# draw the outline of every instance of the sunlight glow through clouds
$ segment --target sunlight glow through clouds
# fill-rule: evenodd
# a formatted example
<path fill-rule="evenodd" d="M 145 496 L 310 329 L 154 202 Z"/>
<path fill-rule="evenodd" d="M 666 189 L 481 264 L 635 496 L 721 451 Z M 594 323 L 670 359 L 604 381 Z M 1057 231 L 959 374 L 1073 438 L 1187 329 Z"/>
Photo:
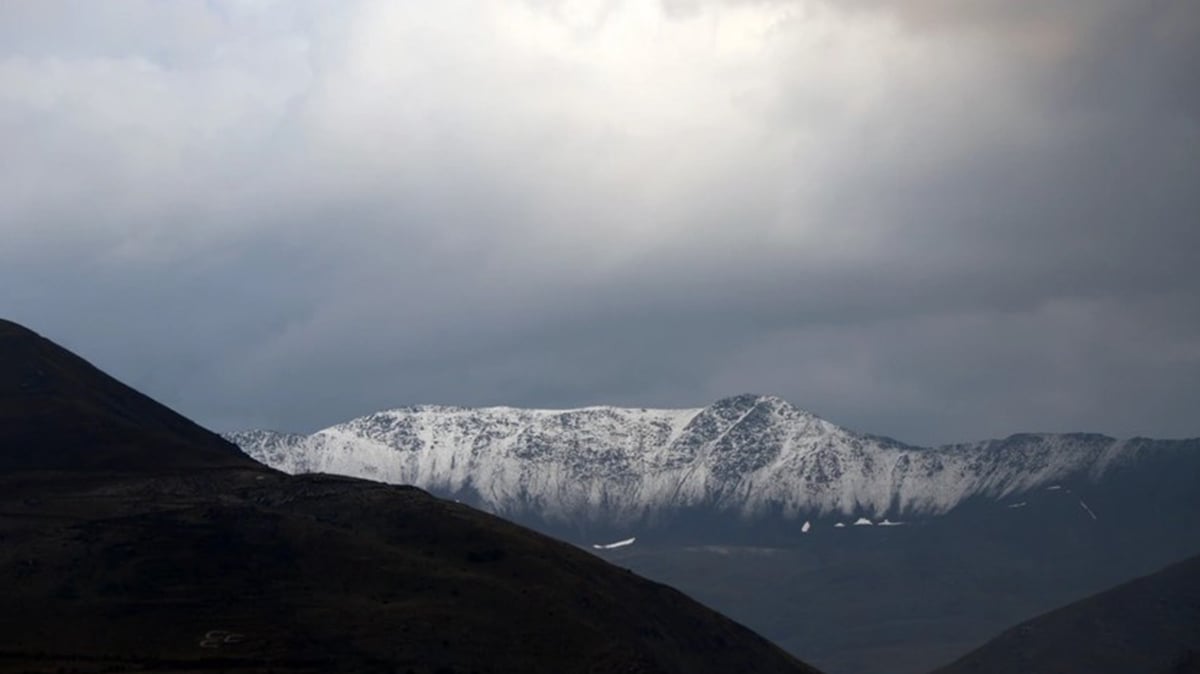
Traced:
<path fill-rule="evenodd" d="M 1031 426 L 1146 432 L 1195 427 L 1195 270 L 1197 139 L 1198 6 L 1193 2 L 941 0 L 443 0 L 250 1 L 94 3 L 14 0 L 0 3 L 0 291 L 9 315 L 70 344 L 99 344 L 98 362 L 129 381 L 169 381 L 195 398 L 169 401 L 222 428 L 258 425 L 299 429 L 406 402 L 692 406 L 741 390 L 776 393 L 848 425 L 920 440 L 971 439 Z M 1094 361 L 1072 361 L 1058 379 L 1077 403 L 1030 404 L 1046 384 L 1048 344 L 1080 344 L 1081 334 L 1098 341 Z M 1065 316 L 1082 301 L 1108 320 L 1158 326 L 1149 345 Z M 182 356 L 140 359 L 160 337 Z M 173 332 L 173 323 L 208 326 L 209 333 Z M 1147 318 L 1140 313 L 1151 295 L 1162 304 Z M 207 363 L 186 372 L 171 362 Z"/>

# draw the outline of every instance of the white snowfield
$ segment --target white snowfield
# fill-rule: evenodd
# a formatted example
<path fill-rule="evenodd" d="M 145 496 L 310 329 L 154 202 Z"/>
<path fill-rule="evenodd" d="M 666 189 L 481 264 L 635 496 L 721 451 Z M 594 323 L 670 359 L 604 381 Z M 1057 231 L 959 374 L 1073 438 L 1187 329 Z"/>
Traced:
<path fill-rule="evenodd" d="M 626 539 L 607 544 L 593 544 L 593 549 L 614 549 L 629 546 L 636 542 L 636 537 Z"/>
<path fill-rule="evenodd" d="M 288 473 L 325 472 L 412 485 L 444 493 L 474 496 L 485 507 L 501 514 L 535 513 L 549 521 L 600 521 L 616 524 L 650 521 L 669 510 L 702 505 L 749 517 L 776 511 L 787 517 L 812 516 L 872 517 L 944 514 L 972 495 L 998 498 L 1057 483 L 1071 476 L 1098 478 L 1111 466 L 1134 457 L 1137 445 L 1097 435 L 1030 434 L 970 444 L 922 448 L 843 429 L 776 397 L 746 395 L 722 400 L 706 408 L 668 410 L 597 407 L 563 410 L 421 406 L 378 412 L 306 436 L 253 430 L 227 436 L 255 459 Z"/>

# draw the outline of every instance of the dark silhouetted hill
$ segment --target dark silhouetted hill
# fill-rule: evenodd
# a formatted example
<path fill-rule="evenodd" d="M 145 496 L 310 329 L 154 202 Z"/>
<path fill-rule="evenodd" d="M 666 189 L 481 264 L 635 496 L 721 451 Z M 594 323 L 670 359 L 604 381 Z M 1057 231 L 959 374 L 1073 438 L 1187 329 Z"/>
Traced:
<path fill-rule="evenodd" d="M 659 673 L 688 672 L 814 672 L 761 637 L 664 585 L 653 583 L 566 544 L 466 506 L 432 497 L 420 490 L 323 475 L 287 476 L 254 463 L 216 436 L 98 371 L 78 357 L 12 323 L 0 326 L 0 672 L 410 672 L 431 674 L 501 672 Z"/>
<path fill-rule="evenodd" d="M 70 352 L 19 325 L 0 319 L 0 449 L 0 471 L 74 469 L 151 470 L 172 467 L 252 466 L 239 449 L 228 442 L 111 377 Z"/>
<path fill-rule="evenodd" d="M 1200 557 L 1194 557 L 1154 573 L 1032 619 L 1015 627 L 950 665 L 937 670 L 935 674 L 1006 674 L 1014 672 L 1030 674 L 1181 674 L 1200 671 Z"/>

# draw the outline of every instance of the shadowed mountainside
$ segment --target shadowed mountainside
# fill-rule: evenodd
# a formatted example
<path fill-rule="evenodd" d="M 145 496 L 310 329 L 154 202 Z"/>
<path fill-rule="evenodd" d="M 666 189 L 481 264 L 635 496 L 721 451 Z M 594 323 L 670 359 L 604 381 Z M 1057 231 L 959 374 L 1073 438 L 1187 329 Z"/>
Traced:
<path fill-rule="evenodd" d="M 946 667 L 936 670 L 935 674 L 998 674 L 1014 672 L 1033 674 L 1069 673 L 1118 674 L 1141 672 L 1148 674 L 1180 674 L 1200 671 L 1200 557 L 1193 557 L 1154 573 L 1032 619 L 1006 631 L 995 639 Z"/>
<path fill-rule="evenodd" d="M 0 597 L 0 671 L 285 672 L 689 672 L 815 672 L 760 637 L 666 586 L 651 582 L 566 544 L 465 506 L 435 498 L 420 490 L 323 475 L 289 477 L 243 458 L 232 445 L 101 373 L 79 358 L 13 323 L 0 323 Z"/>
<path fill-rule="evenodd" d="M 98 370 L 83 359 L 15 323 L 0 319 L 0 449 L 0 470 L 114 469 L 143 471 L 172 467 L 254 466 L 237 447 Z"/>

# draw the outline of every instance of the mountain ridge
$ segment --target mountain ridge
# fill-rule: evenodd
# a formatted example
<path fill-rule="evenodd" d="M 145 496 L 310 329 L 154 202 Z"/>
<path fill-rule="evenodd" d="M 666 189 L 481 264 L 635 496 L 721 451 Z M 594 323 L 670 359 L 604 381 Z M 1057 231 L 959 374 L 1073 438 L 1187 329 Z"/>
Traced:
<path fill-rule="evenodd" d="M 703 507 L 750 519 L 777 513 L 787 519 L 805 517 L 893 519 L 942 515 L 974 497 L 1001 499 L 1068 479 L 1098 480 L 1111 469 L 1147 452 L 1170 451 L 1179 441 L 1113 438 L 1098 434 L 1018 433 L 1003 439 L 930 447 L 913 446 L 885 437 L 849 431 L 774 396 L 742 394 L 702 408 L 660 409 L 593 406 L 562 410 L 498 407 L 410 406 L 372 413 L 307 435 L 249 431 L 225 435 L 253 458 L 286 472 L 330 472 L 394 483 L 414 484 L 444 494 L 473 499 L 492 511 L 513 515 L 532 512 L 550 521 L 591 521 L 624 525 L 652 522 L 673 510 Z"/>

